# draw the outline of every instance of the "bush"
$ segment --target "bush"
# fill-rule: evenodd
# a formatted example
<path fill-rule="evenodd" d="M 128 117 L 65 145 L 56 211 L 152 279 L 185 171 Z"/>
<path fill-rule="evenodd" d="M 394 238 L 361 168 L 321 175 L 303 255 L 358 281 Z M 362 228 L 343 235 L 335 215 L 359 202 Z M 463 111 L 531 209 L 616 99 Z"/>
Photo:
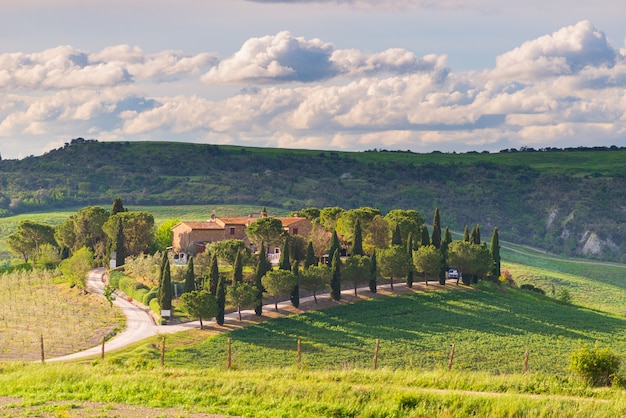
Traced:
<path fill-rule="evenodd" d="M 149 293 L 149 289 L 143 287 L 134 291 L 134 292 L 131 296 L 133 299 L 139 302 L 142 302 L 145 296 Z"/>
<path fill-rule="evenodd" d="M 162 314 L 161 313 L 160 304 L 159 306 L 158 298 L 154 298 L 150 300 L 149 305 L 150 309 L 158 315 Z"/>
<path fill-rule="evenodd" d="M 126 277 L 122 272 L 118 271 L 110 271 L 109 274 L 109 282 L 111 286 L 117 289 L 119 289 L 119 284 L 120 280 L 124 277 Z"/>
<path fill-rule="evenodd" d="M 157 298 L 158 294 L 158 287 L 155 287 L 151 289 L 142 297 L 144 298 L 140 301 L 145 305 L 150 307 L 151 300 Z"/>
<path fill-rule="evenodd" d="M 619 372 L 621 362 L 618 356 L 611 351 L 608 347 L 602 348 L 596 343 L 592 349 L 587 344 L 575 350 L 570 356 L 569 363 L 570 370 L 576 374 L 584 381 L 588 384 L 595 386 L 610 385 Z"/>

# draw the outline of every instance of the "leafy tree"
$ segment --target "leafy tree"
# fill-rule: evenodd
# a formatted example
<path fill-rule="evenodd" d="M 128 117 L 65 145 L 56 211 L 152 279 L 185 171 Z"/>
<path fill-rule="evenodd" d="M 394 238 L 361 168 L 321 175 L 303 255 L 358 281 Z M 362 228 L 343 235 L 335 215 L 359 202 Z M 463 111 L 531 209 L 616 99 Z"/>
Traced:
<path fill-rule="evenodd" d="M 318 222 L 314 222 L 309 237 L 312 243 L 316 259 L 321 260 L 324 255 L 328 254 L 331 243 L 331 235 Z"/>
<path fill-rule="evenodd" d="M 195 290 L 195 283 L 194 262 L 194 258 L 189 256 L 187 267 L 185 273 L 185 285 L 184 292 L 187 293 L 191 292 Z"/>
<path fill-rule="evenodd" d="M 361 225 L 360 220 L 357 220 L 355 227 L 354 238 L 352 247 L 351 252 L 352 255 L 364 255 L 363 246 L 363 241 Z"/>
<path fill-rule="evenodd" d="M 341 273 L 342 279 L 352 284 L 354 288 L 354 295 L 357 296 L 357 289 L 359 285 L 369 282 L 371 267 L 371 259 L 368 257 L 360 255 L 353 255 L 344 260 Z"/>
<path fill-rule="evenodd" d="M 203 320 L 209 320 L 217 315 L 217 302 L 215 296 L 205 290 L 195 291 L 196 290 L 182 294 L 180 300 L 180 308 L 192 318 L 198 318 L 200 325 L 200 329 L 203 329 Z"/>
<path fill-rule="evenodd" d="M 337 301 L 341 300 L 341 261 L 339 251 L 335 251 L 333 255 L 331 265 L 332 275 L 330 285 L 330 294 L 331 298 Z"/>
<path fill-rule="evenodd" d="M 258 261 L 255 273 L 255 277 L 254 281 L 257 293 L 256 292 L 255 307 L 255 314 L 259 317 L 262 313 L 263 297 L 263 293 L 264 289 L 262 283 L 262 278 L 270 269 L 264 249 L 264 244 L 262 243 Z"/>
<path fill-rule="evenodd" d="M 253 286 L 248 283 L 242 282 L 236 282 L 228 287 L 227 294 L 227 300 L 232 304 L 236 306 L 240 322 L 242 320 L 241 309 L 245 309 L 254 305 L 257 293 L 257 289 Z"/>
<path fill-rule="evenodd" d="M 362 229 L 367 230 L 371 222 L 375 216 L 379 216 L 381 215 L 379 210 L 368 207 L 362 207 L 360 208 L 348 210 L 343 212 L 337 221 L 336 228 L 337 232 L 342 236 L 342 240 L 346 243 L 353 243 L 355 234 L 356 224 L 358 220 Z"/>
<path fill-rule="evenodd" d="M 335 231 L 337 226 L 337 222 L 339 218 L 345 210 L 339 207 L 329 207 L 323 208 L 320 212 L 319 219 L 319 223 L 328 231 Z"/>
<path fill-rule="evenodd" d="M 279 219 L 272 217 L 262 217 L 251 223 L 246 229 L 246 235 L 250 241 L 252 243 L 258 247 L 263 243 L 270 246 L 279 245 L 283 240 L 285 231 L 283 229 L 282 223 Z"/>
<path fill-rule="evenodd" d="M 287 235 L 288 239 L 290 260 L 292 267 L 293 271 L 294 265 L 299 264 L 305 260 L 307 253 L 307 242 L 305 238 L 301 235 L 292 235 L 294 236 Z"/>
<path fill-rule="evenodd" d="M 118 213 L 122 212 L 126 212 L 129 210 L 125 208 L 124 208 L 122 200 L 122 198 L 118 197 L 116 198 L 115 198 L 113 203 L 112 205 L 111 216 L 115 215 Z"/>
<path fill-rule="evenodd" d="M 493 265 L 491 275 L 493 277 L 497 280 L 501 274 L 501 264 L 500 249 L 498 229 L 494 227 L 490 243 L 490 249 L 489 251 L 493 261 Z"/>
<path fill-rule="evenodd" d="M 58 265 L 61 260 L 60 248 L 55 245 L 49 244 L 41 244 L 38 252 L 33 259 L 36 266 L 44 269 L 53 268 Z"/>
<path fill-rule="evenodd" d="M 165 261 L 161 273 L 161 279 L 159 280 L 160 286 L 158 296 L 159 305 L 162 310 L 171 311 L 172 307 L 172 288 L 171 275 L 169 259 L 165 254 Z"/>
<path fill-rule="evenodd" d="M 413 210 L 394 209 L 387 213 L 384 218 L 392 229 L 395 229 L 399 225 L 401 233 L 401 242 L 406 242 L 409 234 L 412 234 L 415 238 L 421 234 L 421 228 L 425 221 L 425 220 L 417 211 Z"/>
<path fill-rule="evenodd" d="M 388 247 L 390 235 L 388 222 L 381 216 L 377 214 L 372 220 L 366 233 L 364 241 L 364 249 L 365 253 L 370 254 L 374 252 L 378 248 L 383 248 Z"/>
<path fill-rule="evenodd" d="M 441 245 L 441 227 L 440 216 L 438 206 L 435 210 L 433 218 L 433 228 L 431 240 L 431 244 L 435 246 L 438 250 Z"/>
<path fill-rule="evenodd" d="M 388 248 L 382 249 L 377 253 L 377 262 L 380 273 L 383 277 L 388 277 L 390 280 L 391 288 L 393 291 L 393 279 L 396 278 L 403 277 L 409 269 L 411 260 L 408 255 L 405 247 L 398 245 L 393 245 Z"/>
<path fill-rule="evenodd" d="M 216 296 L 217 294 L 218 283 L 220 279 L 219 269 L 218 264 L 218 259 L 216 254 L 213 254 L 211 262 L 209 277 L 209 289 L 210 293 Z"/>
<path fill-rule="evenodd" d="M 216 298 L 217 302 L 217 308 L 216 321 L 218 325 L 223 326 L 225 321 L 225 314 L 226 292 L 226 279 L 224 275 L 220 275 L 218 282 Z"/>
<path fill-rule="evenodd" d="M 48 225 L 43 224 L 27 220 L 21 220 L 18 225 L 15 232 L 7 237 L 6 243 L 12 253 L 21 256 L 27 263 L 29 258 L 39 253 L 41 245 L 46 244 L 56 245 L 54 233 L 54 228 Z"/>
<path fill-rule="evenodd" d="M 375 250 L 372 254 L 371 259 L 371 265 L 369 279 L 369 286 L 370 292 L 375 293 L 377 292 L 377 277 L 378 273 L 377 266 L 377 254 Z"/>
<path fill-rule="evenodd" d="M 262 285 L 268 295 L 273 299 L 275 306 L 275 310 L 278 311 L 277 305 L 279 301 L 284 300 L 292 293 L 294 287 L 297 283 L 297 278 L 291 271 L 283 270 L 270 270 L 262 277 Z"/>
<path fill-rule="evenodd" d="M 317 264 L 317 261 L 314 250 L 313 243 L 312 241 L 309 241 L 307 248 L 304 265 L 304 269 Z"/>
<path fill-rule="evenodd" d="M 168 247 L 172 245 L 173 237 L 173 233 L 172 228 L 181 221 L 177 218 L 173 218 L 163 222 L 156 227 L 153 249 L 155 251 L 165 251 Z"/>
<path fill-rule="evenodd" d="M 238 252 L 236 255 L 232 272 L 232 283 L 239 283 L 243 281 L 243 264 L 242 259 L 243 257 L 241 252 Z"/>
<path fill-rule="evenodd" d="M 244 241 L 242 240 L 229 239 L 229 240 L 218 241 L 211 244 L 209 248 L 210 253 L 216 255 L 224 263 L 234 267 L 237 256 L 241 254 L 244 258 L 249 258 L 251 254 L 250 248 L 246 246 Z M 242 265 L 244 260 L 241 259 Z"/>
<path fill-rule="evenodd" d="M 432 245 L 418 247 L 420 248 L 413 252 L 412 257 L 413 264 L 416 270 L 423 275 L 427 286 L 429 278 L 434 278 L 438 277 L 441 266 L 443 263 L 443 258 L 440 250 Z"/>
<path fill-rule="evenodd" d="M 98 245 L 100 243 L 106 243 L 107 237 L 103 229 L 103 225 L 109 218 L 109 212 L 101 207 L 93 206 L 89 206 L 81 209 L 74 215 L 67 220 L 73 223 L 73 227 L 74 231 L 73 235 L 75 239 L 74 242 L 66 246 L 74 251 L 85 246 L 93 250 L 95 259 L 103 259 L 106 246 Z M 118 232 L 112 228 L 112 235 Z M 128 251 L 128 255 L 135 254 Z"/>
<path fill-rule="evenodd" d="M 396 224 L 395 228 L 392 234 L 391 245 L 402 245 L 402 237 L 399 224 Z"/>
<path fill-rule="evenodd" d="M 307 291 L 312 292 L 316 305 L 317 303 L 316 293 L 325 289 L 329 286 L 332 276 L 332 269 L 325 265 L 313 265 L 303 269 L 299 273 L 299 282 L 300 286 Z"/>
<path fill-rule="evenodd" d="M 430 237 L 427 226 L 423 224 L 421 234 L 420 246 L 424 246 L 431 245 Z"/>
<path fill-rule="evenodd" d="M 309 208 L 302 209 L 295 213 L 295 215 L 309 219 L 311 222 L 319 220 L 320 216 L 320 212 L 321 212 L 319 208 L 311 207 Z"/>
<path fill-rule="evenodd" d="M 121 212 L 111 217 L 102 225 L 102 229 L 110 240 L 114 240 L 117 233 L 117 224 L 118 220 L 122 221 L 124 237 L 126 256 L 135 256 L 143 253 L 147 251 L 153 246 L 154 238 L 154 216 L 147 212 L 143 211 L 141 212 Z"/>
<path fill-rule="evenodd" d="M 94 262 L 94 257 L 92 252 L 88 247 L 83 247 L 75 252 L 71 257 L 61 262 L 59 266 L 61 271 L 71 284 L 77 286 L 82 289 L 86 289 L 86 277 L 89 271 L 93 268 Z"/>
<path fill-rule="evenodd" d="M 470 281 L 471 275 L 483 276 L 489 273 L 493 263 L 487 249 L 484 245 L 478 245 L 465 241 L 453 241 L 448 247 L 448 264 L 456 267 L 463 279 L 464 284 L 469 285 Z"/>

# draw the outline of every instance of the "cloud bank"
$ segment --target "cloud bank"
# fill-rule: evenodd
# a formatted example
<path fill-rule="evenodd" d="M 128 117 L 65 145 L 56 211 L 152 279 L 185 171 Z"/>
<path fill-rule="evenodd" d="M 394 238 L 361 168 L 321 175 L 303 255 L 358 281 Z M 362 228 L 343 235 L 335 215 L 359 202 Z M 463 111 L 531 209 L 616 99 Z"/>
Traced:
<path fill-rule="evenodd" d="M 358 150 L 377 148 L 429 151 L 498 150 L 518 146 L 549 147 L 608 145 L 626 146 L 626 48 L 617 49 L 587 20 L 523 43 L 495 58 L 495 66 L 482 71 L 456 72 L 447 66 L 447 56 L 431 54 L 419 58 L 405 49 L 392 48 L 378 52 L 335 48 L 331 42 L 294 36 L 288 31 L 246 40 L 238 51 L 222 58 L 210 53 L 188 54 L 171 50 L 148 54 L 136 47 L 118 44 L 93 53 L 62 46 L 31 54 L 21 53 L 0 54 L 0 90 L 5 98 L 0 104 L 0 134 L 3 156 L 21 156 L 19 142 L 27 141 L 43 152 L 77 136 L 107 140 L 171 140 L 279 147 Z M 235 86 L 236 92 L 217 99 L 214 91 Z"/>

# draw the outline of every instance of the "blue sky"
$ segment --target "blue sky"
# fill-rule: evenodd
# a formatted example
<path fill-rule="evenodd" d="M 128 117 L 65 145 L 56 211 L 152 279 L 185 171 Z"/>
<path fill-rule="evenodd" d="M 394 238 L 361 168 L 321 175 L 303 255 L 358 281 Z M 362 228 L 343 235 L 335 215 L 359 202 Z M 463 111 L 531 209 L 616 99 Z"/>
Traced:
<path fill-rule="evenodd" d="M 0 22 L 0 155 L 6 159 L 42 154 L 78 137 L 107 141 L 164 140 L 235 145 L 342 150 L 395 149 L 416 151 L 495 151 L 515 147 L 626 146 L 626 53 L 623 0 L 571 1 L 449 0 L 321 0 L 317 1 L 227 0 L 55 0 L 4 0 Z"/>

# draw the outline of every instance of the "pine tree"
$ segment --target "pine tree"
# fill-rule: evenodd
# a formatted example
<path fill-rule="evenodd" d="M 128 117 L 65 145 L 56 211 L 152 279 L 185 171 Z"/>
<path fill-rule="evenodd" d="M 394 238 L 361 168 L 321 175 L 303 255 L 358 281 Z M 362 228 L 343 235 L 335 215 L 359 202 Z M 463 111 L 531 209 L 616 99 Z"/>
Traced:
<path fill-rule="evenodd" d="M 304 265 L 304 269 L 309 267 L 317 264 L 317 262 L 312 241 L 309 241 L 306 253 Z"/>
<path fill-rule="evenodd" d="M 500 249 L 498 229 L 494 227 L 491 239 L 490 246 L 490 254 L 493 260 L 493 264 L 492 275 L 496 280 L 500 277 L 501 273 L 501 264 Z"/>
<path fill-rule="evenodd" d="M 337 301 L 341 300 L 341 261 L 339 251 L 335 251 L 333 256 L 331 265 L 332 271 L 332 277 L 330 285 L 331 290 L 330 292 L 331 298 Z"/>
<path fill-rule="evenodd" d="M 354 236 L 354 241 L 351 252 L 351 255 L 364 255 L 363 247 L 362 245 L 363 241 L 362 234 L 362 230 L 360 220 L 357 219 L 355 227 Z"/>
<path fill-rule="evenodd" d="M 125 241 L 123 225 L 122 219 L 118 217 L 117 224 L 117 232 L 115 242 L 115 246 L 114 246 L 116 254 L 116 267 L 119 267 L 125 264 Z"/>
<path fill-rule="evenodd" d="M 375 293 L 377 292 L 377 257 L 375 249 L 371 257 L 371 266 L 370 275 L 369 286 L 370 292 Z"/>
<path fill-rule="evenodd" d="M 414 279 L 414 268 L 412 263 L 411 261 L 411 265 L 407 275 L 407 278 L 406 283 L 407 287 L 412 288 L 413 283 Z M 412 260 L 413 248 L 413 241 L 412 234 L 410 231 L 407 238 L 407 252 L 411 260 Z"/>
<path fill-rule="evenodd" d="M 259 254 L 259 262 L 258 262 L 255 274 L 255 286 L 257 290 L 257 294 L 255 304 L 255 314 L 259 317 L 262 313 L 263 297 L 263 293 L 262 278 L 267 272 L 269 268 L 265 251 L 265 245 L 263 242 Z"/>
<path fill-rule="evenodd" d="M 243 280 L 243 266 L 242 255 L 241 251 L 237 251 L 237 253 L 235 257 L 233 268 L 233 272 L 232 283 L 241 283 Z"/>
<path fill-rule="evenodd" d="M 400 226 L 401 225 L 397 224 L 392 234 L 391 246 L 392 245 L 402 245 L 402 240 Z"/>
<path fill-rule="evenodd" d="M 195 281 L 194 266 L 194 262 L 193 257 L 189 257 L 187 268 L 185 274 L 185 279 L 184 292 L 187 293 L 191 292 L 195 290 Z"/>
<path fill-rule="evenodd" d="M 431 245 L 430 240 L 430 238 L 427 226 L 423 224 L 422 228 L 421 241 L 420 246 L 426 246 Z"/>
<path fill-rule="evenodd" d="M 217 292 L 218 282 L 220 277 L 219 272 L 218 261 L 217 254 L 213 254 L 211 261 L 209 277 L 209 290 L 212 295 L 216 296 Z"/>
<path fill-rule="evenodd" d="M 433 228 L 431 242 L 432 245 L 439 249 L 441 245 L 441 227 L 439 210 L 440 209 L 436 208 L 434 213 L 433 222 Z"/>
<path fill-rule="evenodd" d="M 218 282 L 216 299 L 217 297 L 217 310 L 216 321 L 218 325 L 222 326 L 224 325 L 225 317 L 226 290 L 226 281 L 224 275 L 220 275 Z"/>

